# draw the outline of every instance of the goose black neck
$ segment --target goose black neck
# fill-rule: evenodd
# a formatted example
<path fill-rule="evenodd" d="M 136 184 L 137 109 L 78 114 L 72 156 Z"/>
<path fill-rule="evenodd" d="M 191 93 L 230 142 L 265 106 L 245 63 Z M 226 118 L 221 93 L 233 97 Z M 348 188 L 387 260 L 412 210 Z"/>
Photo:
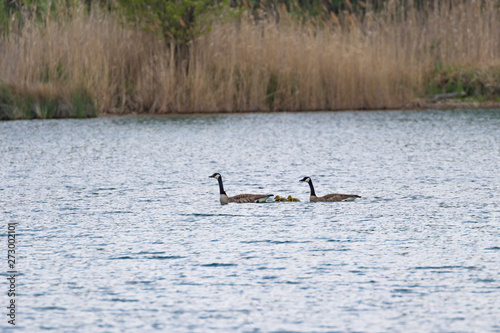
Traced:
<path fill-rule="evenodd" d="M 223 187 L 222 177 L 219 177 L 218 180 L 220 192 L 220 194 L 226 194 Z"/>
<path fill-rule="evenodd" d="M 315 190 L 313 185 L 312 180 L 309 180 L 308 185 L 309 183 L 311 194 L 309 195 L 313 196 L 316 196 Z"/>

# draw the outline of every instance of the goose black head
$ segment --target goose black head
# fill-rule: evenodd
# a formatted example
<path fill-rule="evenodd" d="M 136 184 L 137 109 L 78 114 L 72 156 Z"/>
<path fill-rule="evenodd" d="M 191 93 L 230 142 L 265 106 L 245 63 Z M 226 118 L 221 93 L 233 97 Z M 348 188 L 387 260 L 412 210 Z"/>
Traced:
<path fill-rule="evenodd" d="M 209 178 L 213 178 L 218 179 L 222 176 L 218 173 L 214 173 L 213 175 L 209 176 Z"/>
<path fill-rule="evenodd" d="M 308 184 L 311 180 L 311 178 L 309 177 L 305 177 L 302 179 L 298 181 L 308 182 Z"/>

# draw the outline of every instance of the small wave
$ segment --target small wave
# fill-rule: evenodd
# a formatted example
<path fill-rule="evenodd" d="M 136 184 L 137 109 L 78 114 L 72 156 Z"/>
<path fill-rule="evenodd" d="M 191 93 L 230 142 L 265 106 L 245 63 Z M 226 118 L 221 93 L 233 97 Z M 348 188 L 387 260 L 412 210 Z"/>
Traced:
<path fill-rule="evenodd" d="M 285 241 L 267 240 L 256 240 L 252 241 L 242 241 L 239 243 L 250 244 L 261 243 L 280 244 L 288 244 L 305 243 L 309 243 L 312 241 Z"/>
<path fill-rule="evenodd" d="M 50 306 L 46 307 L 38 307 L 34 308 L 35 310 L 46 311 L 50 311 L 54 310 L 59 311 L 66 311 L 67 309 L 67 308 L 55 306 Z"/>
<path fill-rule="evenodd" d="M 350 242 L 355 242 L 359 240 L 347 239 L 329 239 L 325 241 L 330 242 L 345 242 L 349 243 Z"/>
<path fill-rule="evenodd" d="M 413 293 L 414 291 L 411 289 L 403 288 L 400 288 L 392 290 L 393 293 L 405 293 L 405 294 L 409 293 Z"/>
<path fill-rule="evenodd" d="M 137 255 L 146 254 L 155 254 L 153 255 L 159 254 L 163 254 L 166 252 L 164 251 L 156 252 L 142 251 L 136 254 L 139 254 Z"/>
<path fill-rule="evenodd" d="M 151 256 L 147 257 L 129 256 L 121 256 L 119 257 L 112 257 L 108 259 L 111 260 L 118 260 L 137 259 L 157 259 L 161 260 L 168 259 L 176 259 L 185 258 L 182 256 Z"/>
<path fill-rule="evenodd" d="M 130 214 L 134 212 L 130 211 L 122 211 L 119 210 L 115 211 L 105 211 L 100 214 Z"/>
<path fill-rule="evenodd" d="M 152 256 L 150 257 L 146 257 L 143 259 L 157 259 L 161 260 L 170 259 L 178 259 L 185 258 L 182 256 Z"/>
<path fill-rule="evenodd" d="M 475 279 L 474 282 L 490 283 L 495 282 L 497 281 L 493 279 L 485 278 L 487 279 Z"/>
<path fill-rule="evenodd" d="M 261 266 L 261 267 L 256 268 L 256 270 L 284 270 L 287 268 L 285 267 L 275 267 L 270 268 L 265 266 Z"/>
<path fill-rule="evenodd" d="M 476 270 L 480 268 L 473 266 L 418 266 L 413 269 L 424 270 L 442 270 L 459 269 Z"/>
<path fill-rule="evenodd" d="M 113 257 L 108 259 L 111 260 L 116 260 L 131 259 L 140 259 L 136 257 L 124 256 L 120 256 L 122 257 Z"/>
<path fill-rule="evenodd" d="M 241 258 L 247 260 L 251 259 L 258 258 L 258 256 L 245 256 L 247 257 L 243 257 Z"/>
<path fill-rule="evenodd" d="M 346 248 L 341 248 L 337 249 L 329 248 L 327 249 L 313 249 L 309 251 L 312 252 L 321 252 L 338 251 L 342 252 L 345 251 L 349 251 L 352 249 Z"/>
<path fill-rule="evenodd" d="M 127 284 L 132 285 L 141 284 L 150 284 L 154 282 L 155 281 L 128 281 L 124 283 Z"/>
<path fill-rule="evenodd" d="M 358 270 L 351 270 L 348 272 L 352 273 L 362 276 L 362 275 L 366 275 L 366 273 L 362 271 Z"/>
<path fill-rule="evenodd" d="M 215 214 L 203 213 L 191 213 L 189 214 L 177 214 L 177 215 L 181 216 L 185 216 L 204 217 L 217 216 L 232 217 L 248 217 L 248 215 L 234 214 L 223 214 L 219 213 Z M 253 214 L 252 216 L 254 216 Z"/>
<path fill-rule="evenodd" d="M 237 266 L 237 264 L 227 263 L 210 263 L 212 264 L 207 264 L 201 265 L 199 266 L 206 267 L 232 267 Z"/>
<path fill-rule="evenodd" d="M 76 211 L 81 209 L 77 207 L 76 207 L 62 207 L 57 210 L 62 211 Z M 41 210 L 40 211 L 41 213 Z"/>

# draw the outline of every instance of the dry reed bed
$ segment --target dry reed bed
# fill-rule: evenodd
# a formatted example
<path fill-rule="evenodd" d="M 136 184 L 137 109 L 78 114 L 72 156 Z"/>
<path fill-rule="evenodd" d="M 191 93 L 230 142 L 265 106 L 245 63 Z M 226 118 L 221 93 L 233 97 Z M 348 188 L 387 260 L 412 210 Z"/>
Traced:
<path fill-rule="evenodd" d="M 487 71 L 500 68 L 500 14 L 493 1 L 486 2 L 484 9 L 472 1 L 466 4 L 434 9 L 426 13 L 410 8 L 403 16 L 390 7 L 381 15 L 367 15 L 363 20 L 346 16 L 342 25 L 335 25 L 333 19 L 321 28 L 294 23 L 283 14 L 279 25 L 266 21 L 254 22 L 243 19 L 240 23 L 216 23 L 210 32 L 191 43 L 189 60 L 181 61 L 173 58 L 173 51 L 160 40 L 138 29 L 131 29 L 107 13 L 96 11 L 87 16 L 80 8 L 68 19 L 47 19 L 44 25 L 28 22 L 22 29 L 2 38 L 0 42 L 0 81 L 17 95 L 24 95 L 36 100 L 46 96 L 71 104 L 74 91 L 86 90 L 101 113 L 151 112 L 155 113 L 282 110 L 324 110 L 398 108 L 404 107 L 425 93 L 431 73 L 437 68 L 479 68 Z"/>

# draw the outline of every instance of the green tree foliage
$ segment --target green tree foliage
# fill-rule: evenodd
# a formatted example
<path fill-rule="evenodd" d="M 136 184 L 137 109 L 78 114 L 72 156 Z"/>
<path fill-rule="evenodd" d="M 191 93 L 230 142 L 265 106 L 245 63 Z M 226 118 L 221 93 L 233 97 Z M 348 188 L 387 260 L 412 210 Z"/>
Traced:
<path fill-rule="evenodd" d="M 9 20 L 12 14 L 19 10 L 19 3 L 15 1 L 3 1 L 0 5 L 0 34 L 7 33 L 9 29 Z"/>
<path fill-rule="evenodd" d="M 67 16 L 71 11 L 71 9 L 78 8 L 78 6 L 82 4 L 82 0 L 4 0 L 0 6 L 0 33 L 5 33 L 9 31 L 9 28 L 14 29 L 22 27 L 26 20 L 35 20 L 39 22 L 44 22 L 49 17 L 54 17 L 59 16 L 59 18 Z"/>
<path fill-rule="evenodd" d="M 388 0 L 249 0 L 241 2 L 243 5 L 253 9 L 263 8 L 264 9 L 276 8 L 284 4 L 288 11 L 300 15 L 305 14 L 315 16 L 331 12 L 338 14 L 344 11 L 355 12 L 361 12 L 367 9 L 372 9 L 376 10 L 381 9 Z"/>
<path fill-rule="evenodd" d="M 209 29 L 210 17 L 217 13 L 223 6 L 228 7 L 228 0 L 120 0 L 118 1 L 122 9 L 130 20 L 141 25 L 146 29 L 159 34 L 164 38 L 167 44 L 173 43 L 179 47 L 185 46 L 190 41 L 197 36 Z"/>

